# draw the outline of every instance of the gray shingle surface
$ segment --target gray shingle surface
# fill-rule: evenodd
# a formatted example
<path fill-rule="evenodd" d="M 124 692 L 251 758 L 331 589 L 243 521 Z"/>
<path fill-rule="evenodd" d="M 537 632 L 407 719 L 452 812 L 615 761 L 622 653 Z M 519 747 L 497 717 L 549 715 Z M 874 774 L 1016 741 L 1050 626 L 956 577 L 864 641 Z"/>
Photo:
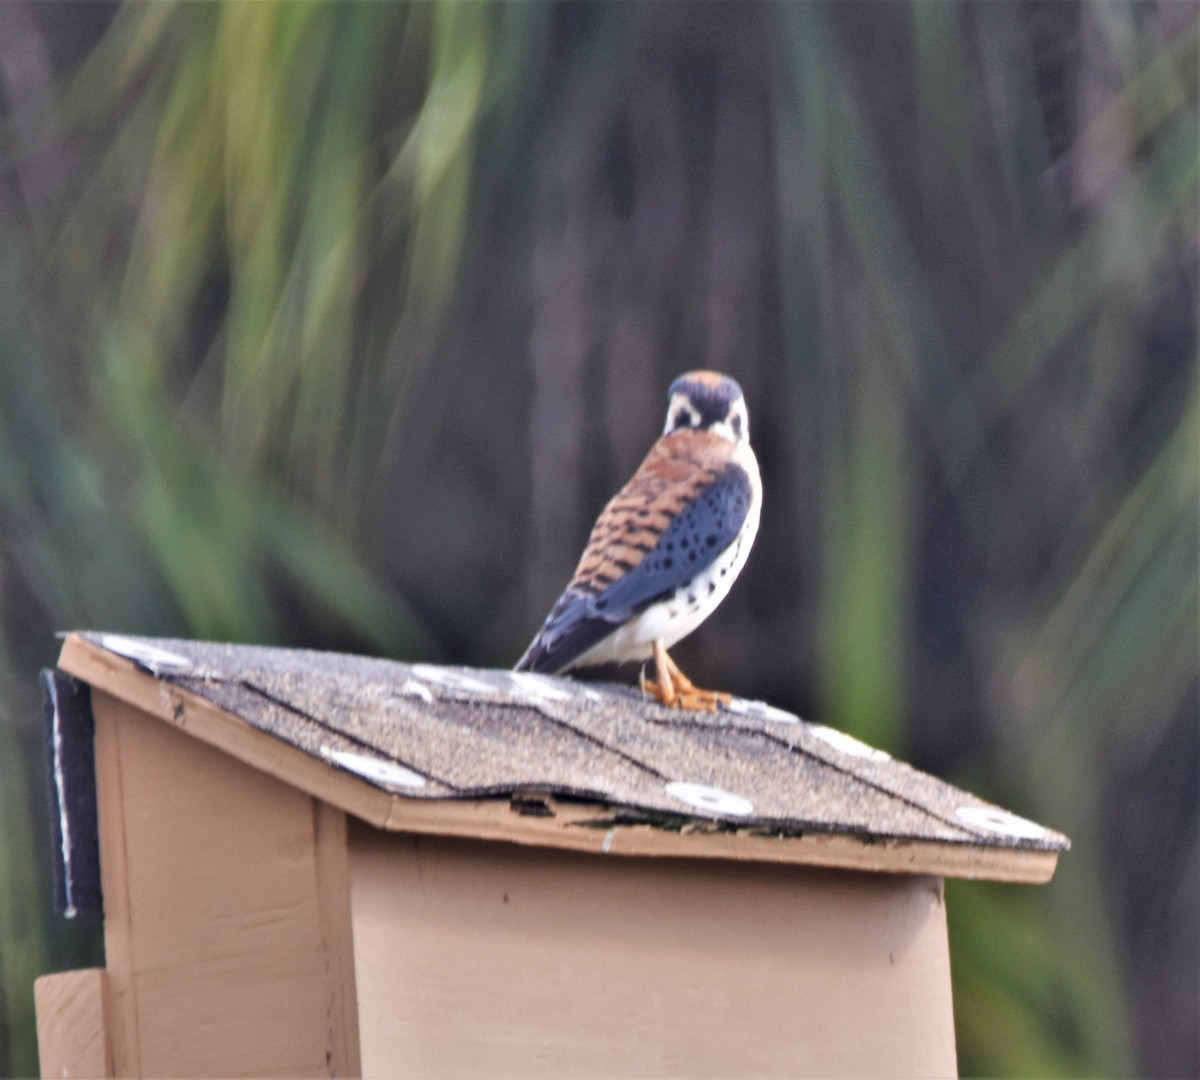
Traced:
<path fill-rule="evenodd" d="M 93 643 L 133 660 L 157 677 L 201 696 L 263 731 L 337 767 L 347 767 L 383 790 L 417 799 L 504 796 L 534 791 L 604 803 L 636 813 L 724 820 L 781 831 L 847 834 L 873 839 L 913 839 L 978 846 L 1060 851 L 1070 846 L 1065 836 L 1022 819 L 828 728 L 809 723 L 760 703 L 735 701 L 733 710 L 696 714 L 665 708 L 629 688 L 509 672 L 424 665 L 321 652 L 85 633 Z"/>

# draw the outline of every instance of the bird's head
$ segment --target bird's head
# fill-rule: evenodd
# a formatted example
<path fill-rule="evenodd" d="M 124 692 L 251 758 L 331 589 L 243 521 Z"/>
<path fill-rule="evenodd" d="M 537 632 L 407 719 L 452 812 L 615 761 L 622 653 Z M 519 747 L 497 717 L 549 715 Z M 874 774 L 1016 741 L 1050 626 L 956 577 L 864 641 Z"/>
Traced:
<path fill-rule="evenodd" d="M 738 383 L 731 378 L 713 371 L 694 371 L 682 375 L 673 382 L 669 390 L 669 404 L 664 434 L 685 428 L 710 431 L 734 443 L 748 441 L 748 415 L 742 391 Z"/>

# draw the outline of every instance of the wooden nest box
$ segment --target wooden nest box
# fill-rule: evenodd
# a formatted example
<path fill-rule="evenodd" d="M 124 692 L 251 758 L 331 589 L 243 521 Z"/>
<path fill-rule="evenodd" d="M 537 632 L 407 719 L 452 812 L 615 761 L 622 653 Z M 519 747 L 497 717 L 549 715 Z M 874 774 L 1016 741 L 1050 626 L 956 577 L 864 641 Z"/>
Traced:
<path fill-rule="evenodd" d="M 1023 882 L 1048 881 L 1067 839 L 904 765 L 842 734 L 745 700 L 715 715 L 667 710 L 631 690 L 539 676 L 417 665 L 322 653 L 72 633 L 47 679 L 61 908 L 103 910 L 106 968 L 45 975 L 35 989 L 43 1076 L 730 1076 L 766 1075 L 947 1076 L 956 1071 L 943 879 L 946 875 Z"/>

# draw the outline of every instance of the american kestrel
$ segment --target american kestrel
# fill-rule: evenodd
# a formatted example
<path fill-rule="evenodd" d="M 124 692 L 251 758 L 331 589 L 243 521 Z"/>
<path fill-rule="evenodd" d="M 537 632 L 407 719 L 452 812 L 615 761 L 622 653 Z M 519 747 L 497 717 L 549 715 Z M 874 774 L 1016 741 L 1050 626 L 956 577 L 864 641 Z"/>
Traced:
<path fill-rule="evenodd" d="M 515 669 L 556 675 L 580 667 L 654 659 L 656 679 L 643 679 L 642 686 L 668 706 L 711 710 L 731 699 L 728 694 L 695 688 L 665 651 L 698 627 L 721 602 L 745 564 L 759 525 L 762 492 L 758 465 L 748 439 L 748 415 L 741 388 L 733 379 L 708 370 L 684 374 L 671 385 L 665 430 L 634 475 L 600 514 L 572 579 Z"/>

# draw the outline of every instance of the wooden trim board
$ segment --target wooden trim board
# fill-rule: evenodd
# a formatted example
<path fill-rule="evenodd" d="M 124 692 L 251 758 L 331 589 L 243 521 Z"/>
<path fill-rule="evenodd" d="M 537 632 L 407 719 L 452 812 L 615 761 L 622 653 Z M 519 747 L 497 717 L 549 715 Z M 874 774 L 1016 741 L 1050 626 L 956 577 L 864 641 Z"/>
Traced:
<path fill-rule="evenodd" d="M 35 981 L 34 988 L 41 1076 L 46 1077 L 101 1078 L 114 1076 L 110 1029 L 106 1011 L 107 979 L 104 969 L 91 968 L 44 975 Z"/>
<path fill-rule="evenodd" d="M 432 800 L 392 795 L 264 732 L 201 697 L 152 676 L 131 662 L 73 633 L 64 641 L 59 668 L 253 767 L 383 830 L 434 835 L 459 836 L 622 856 L 663 856 L 804 864 L 878 872 L 926 874 L 1027 883 L 1048 882 L 1055 872 L 1059 853 L 920 841 L 863 841 L 851 836 L 814 833 L 798 837 L 773 837 L 746 830 L 709 830 L 702 825 L 681 832 L 640 825 L 609 825 L 614 807 L 546 800 L 550 815 L 526 815 L 500 799 Z"/>
<path fill-rule="evenodd" d="M 356 1076 L 361 1074 L 358 1007 L 354 964 L 350 899 L 351 892 L 347 816 L 342 811 L 318 799 L 312 799 L 315 844 L 314 848 L 319 927 L 327 965 L 325 984 L 326 1007 L 330 1029 L 329 1063 L 331 1074 L 337 1076 Z"/>
<path fill-rule="evenodd" d="M 909 873 L 1039 884 L 1052 878 L 1058 853 L 981 848 L 924 841 L 862 841 L 850 836 L 817 833 L 796 837 L 761 835 L 752 830 L 668 830 L 644 824 L 609 824 L 615 810 L 609 806 L 546 801 L 550 816 L 523 815 L 508 802 L 496 800 L 420 800 L 397 798 L 384 828 L 390 831 L 496 840 L 615 856 L 677 857 L 807 865 L 891 873 Z"/>

